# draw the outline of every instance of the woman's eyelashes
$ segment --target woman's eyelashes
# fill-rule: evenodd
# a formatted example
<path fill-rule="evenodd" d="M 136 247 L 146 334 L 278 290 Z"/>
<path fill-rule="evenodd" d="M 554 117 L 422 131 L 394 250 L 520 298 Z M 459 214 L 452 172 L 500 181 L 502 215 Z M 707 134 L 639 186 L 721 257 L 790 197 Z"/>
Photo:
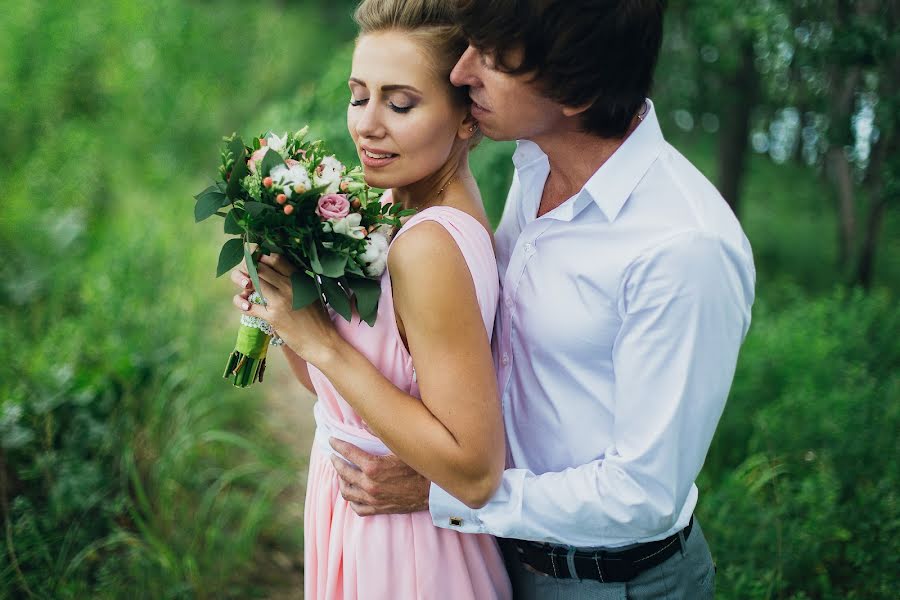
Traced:
<path fill-rule="evenodd" d="M 408 113 L 410 111 L 414 108 L 413 104 L 404 105 L 396 104 L 392 101 L 387 102 L 389 108 L 395 112 L 402 114 Z M 351 106 L 356 107 L 363 106 L 368 102 L 369 98 L 356 99 L 351 97 L 350 104 Z"/>

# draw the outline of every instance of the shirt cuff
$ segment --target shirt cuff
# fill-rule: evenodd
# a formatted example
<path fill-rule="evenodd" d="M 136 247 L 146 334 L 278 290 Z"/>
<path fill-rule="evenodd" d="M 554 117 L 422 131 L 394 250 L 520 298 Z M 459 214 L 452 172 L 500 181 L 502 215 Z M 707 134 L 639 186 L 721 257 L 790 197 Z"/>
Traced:
<path fill-rule="evenodd" d="M 430 489 L 429 500 L 429 508 L 432 519 L 435 526 L 454 530 L 465 533 L 484 533 L 484 525 L 473 510 L 432 482 Z"/>

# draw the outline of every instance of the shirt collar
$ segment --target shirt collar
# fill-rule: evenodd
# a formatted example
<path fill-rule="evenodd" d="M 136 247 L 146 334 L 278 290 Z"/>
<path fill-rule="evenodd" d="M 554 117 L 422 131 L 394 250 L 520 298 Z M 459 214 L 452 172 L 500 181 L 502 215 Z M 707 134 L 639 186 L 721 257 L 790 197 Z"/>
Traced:
<path fill-rule="evenodd" d="M 647 98 L 647 112 L 638 126 L 619 148 L 591 177 L 572 201 L 566 203 L 554 211 L 563 210 L 558 216 L 563 219 L 569 220 L 593 200 L 611 223 L 616 218 L 632 193 L 660 153 L 664 144 L 664 140 L 653 103 Z M 546 156 L 537 144 L 528 140 L 519 140 L 513 158 L 514 165 L 519 172 L 533 166 L 541 159 L 546 160 Z"/>

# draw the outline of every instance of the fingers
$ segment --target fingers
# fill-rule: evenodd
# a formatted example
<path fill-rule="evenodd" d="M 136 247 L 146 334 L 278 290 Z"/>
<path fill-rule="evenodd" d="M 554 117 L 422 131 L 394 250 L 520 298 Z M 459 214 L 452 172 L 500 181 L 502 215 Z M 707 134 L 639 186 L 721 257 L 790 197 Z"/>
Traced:
<path fill-rule="evenodd" d="M 259 262 L 268 266 L 281 275 L 289 278 L 292 273 L 297 269 L 286 259 L 282 255 L 274 254 L 261 256 Z"/>
<path fill-rule="evenodd" d="M 252 292 L 252 283 L 247 273 L 238 269 L 233 269 L 230 274 L 231 281 L 239 287 Z"/>
<path fill-rule="evenodd" d="M 350 502 L 350 506 L 352 510 L 360 516 L 371 516 L 379 513 L 374 507 L 367 505 L 357 503 L 353 502 Z"/>
<path fill-rule="evenodd" d="M 337 472 L 341 480 L 358 487 L 362 486 L 365 476 L 359 469 L 350 464 L 346 461 L 337 456 L 331 456 L 330 458 L 333 466 Z"/>
<path fill-rule="evenodd" d="M 345 441 L 333 437 L 329 439 L 330 446 L 348 461 L 357 466 L 360 471 L 365 474 L 370 474 L 374 467 L 378 457 L 367 453 L 356 446 Z"/>
<path fill-rule="evenodd" d="M 261 316 L 253 312 L 259 309 L 259 305 L 254 304 L 249 301 L 247 296 L 249 292 L 245 292 L 234 296 L 233 297 L 233 303 L 238 309 L 247 314 L 253 316 Z"/>
<path fill-rule="evenodd" d="M 257 271 L 261 283 L 266 282 L 279 289 L 290 289 L 290 283 L 289 279 L 274 269 L 264 264 L 261 263 L 257 265 Z"/>

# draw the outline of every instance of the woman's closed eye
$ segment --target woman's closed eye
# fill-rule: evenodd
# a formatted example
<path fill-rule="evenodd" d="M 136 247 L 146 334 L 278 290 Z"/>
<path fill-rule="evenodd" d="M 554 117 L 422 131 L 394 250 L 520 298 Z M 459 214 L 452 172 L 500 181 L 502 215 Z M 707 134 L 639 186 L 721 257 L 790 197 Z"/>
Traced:
<path fill-rule="evenodd" d="M 414 108 L 414 104 L 396 104 L 392 101 L 388 101 L 388 106 L 390 109 L 398 113 L 403 114 L 407 113 Z M 368 102 L 369 98 L 356 99 L 351 97 L 350 102 L 350 106 L 356 107 L 363 106 Z"/>

